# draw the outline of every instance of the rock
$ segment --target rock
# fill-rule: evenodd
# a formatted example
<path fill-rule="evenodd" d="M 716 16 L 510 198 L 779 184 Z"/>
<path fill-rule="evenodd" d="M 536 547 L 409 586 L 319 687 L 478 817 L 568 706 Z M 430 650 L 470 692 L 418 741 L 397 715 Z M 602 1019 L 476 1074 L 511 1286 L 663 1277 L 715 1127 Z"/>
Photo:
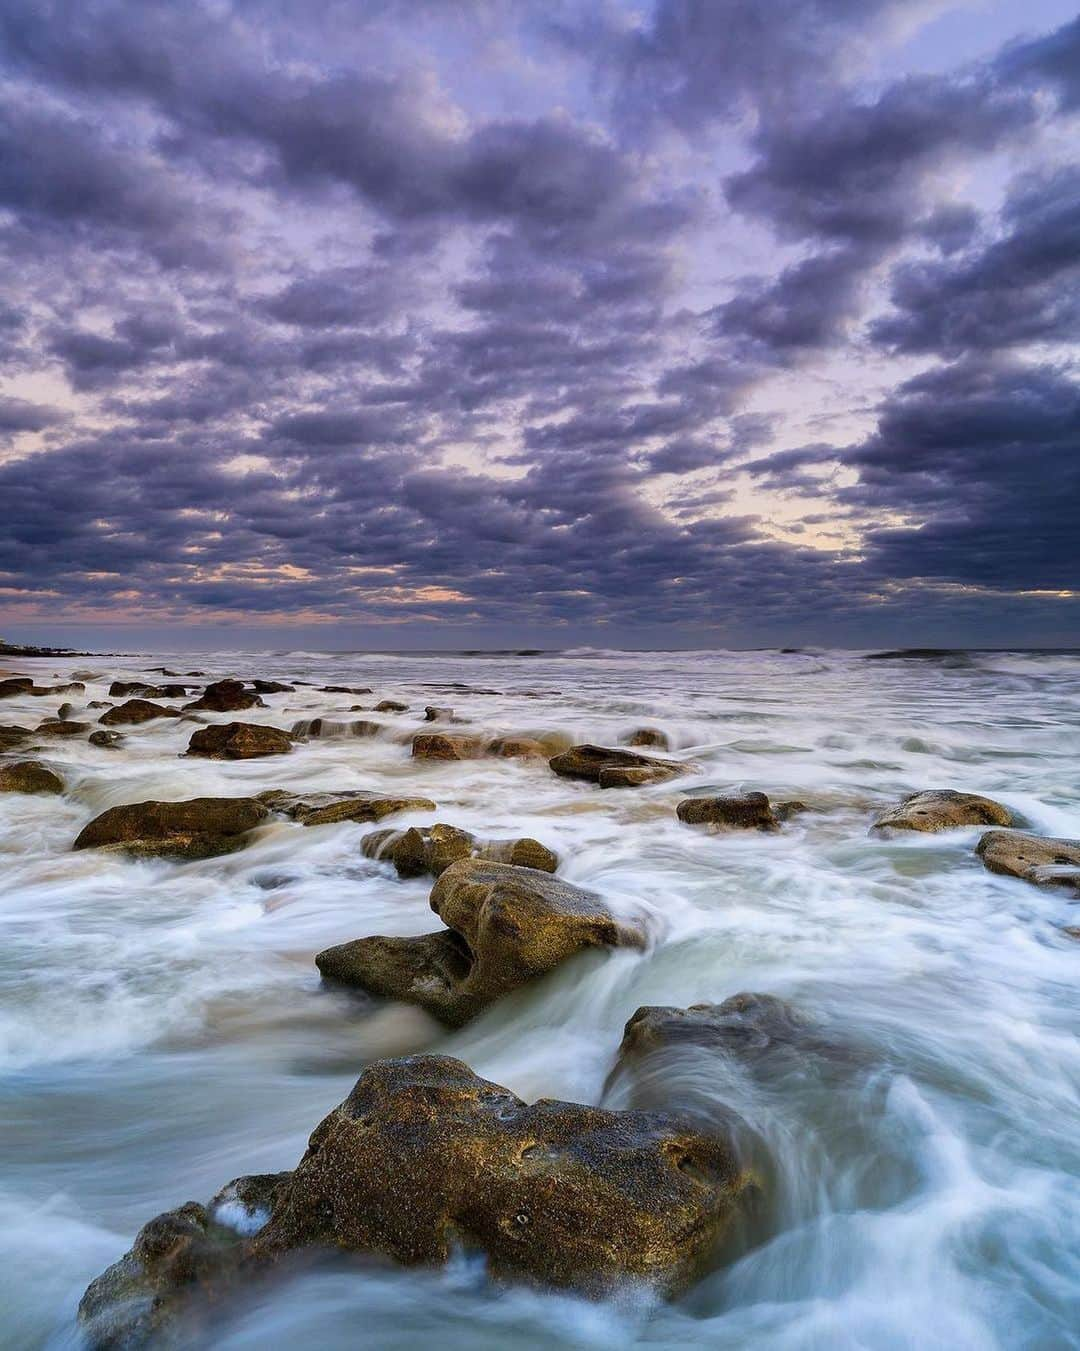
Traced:
<path fill-rule="evenodd" d="M 214 1344 L 208 1314 L 241 1285 L 290 1258 L 349 1252 L 412 1266 L 441 1267 L 464 1251 L 481 1255 L 492 1279 L 572 1289 L 590 1297 L 610 1297 L 629 1284 L 670 1296 L 679 1293 L 714 1264 L 720 1244 L 737 1225 L 752 1181 L 738 1166 L 724 1136 L 670 1112 L 622 1112 L 547 1099 L 529 1104 L 450 1057 L 423 1055 L 375 1062 L 366 1069 L 347 1098 L 318 1125 L 293 1172 L 235 1179 L 207 1206 L 190 1202 L 152 1220 L 140 1231 L 130 1251 L 89 1286 L 79 1306 L 79 1323 L 93 1351 L 135 1351 L 146 1346 Z"/>
<path fill-rule="evenodd" d="M 58 775 L 38 761 L 28 760 L 0 766 L 0 792 L 13 792 L 27 794 L 58 794 L 64 792 L 64 783 Z"/>
<path fill-rule="evenodd" d="M 57 715 L 58 719 L 63 720 L 69 719 L 74 711 L 74 705 L 69 702 L 61 704 L 57 711 Z"/>
<path fill-rule="evenodd" d="M 113 681 L 109 690 L 109 698 L 128 698 L 134 696 L 141 699 L 184 698 L 190 687 L 182 684 L 155 685 L 139 681 L 129 682 Z"/>
<path fill-rule="evenodd" d="M 364 822 L 378 821 L 389 815 L 404 811 L 434 811 L 437 805 L 429 799 L 418 797 L 400 797 L 389 794 L 364 790 L 329 791 L 298 794 L 279 789 L 262 792 L 257 799 L 274 811 L 282 813 L 306 826 L 329 824 L 345 821 Z"/>
<path fill-rule="evenodd" d="M 147 801 L 110 808 L 89 823 L 74 841 L 73 849 L 103 848 L 138 856 L 201 859 L 235 851 L 244 845 L 244 836 L 267 819 L 270 810 L 262 803 L 252 798 L 198 798 L 179 802 Z"/>
<path fill-rule="evenodd" d="M 368 857 L 392 862 L 401 877 L 413 877 L 429 874 L 437 878 L 458 859 L 475 857 L 553 873 L 558 867 L 558 855 L 534 839 L 482 840 L 463 830 L 441 823 L 428 827 L 414 827 L 405 831 L 383 830 L 366 835 L 361 842 L 362 852 Z"/>
<path fill-rule="evenodd" d="M 650 747 L 667 751 L 671 749 L 670 740 L 666 733 L 658 729 L 650 728 L 639 728 L 632 732 L 626 739 L 626 745 L 633 747 Z"/>
<path fill-rule="evenodd" d="M 547 758 L 549 753 L 548 748 L 541 742 L 535 738 L 511 736 L 504 736 L 489 741 L 484 748 L 484 754 L 506 758 Z"/>
<path fill-rule="evenodd" d="M 907 795 L 898 804 L 883 811 L 873 822 L 871 830 L 908 830 L 931 833 L 949 829 L 980 825 L 1010 826 L 1013 821 L 1012 813 L 1002 805 L 986 797 L 949 790 L 928 790 Z"/>
<path fill-rule="evenodd" d="M 21 745 L 31 738 L 33 734 L 30 729 L 12 725 L 1 725 L 0 730 L 0 751 L 4 751 L 14 749 Z"/>
<path fill-rule="evenodd" d="M 1062 926 L 1061 931 L 1063 935 L 1072 939 L 1080 941 L 1080 926 Z"/>
<path fill-rule="evenodd" d="M 177 717 L 181 716 L 179 711 L 142 698 L 132 698 L 122 704 L 110 709 L 99 717 L 99 724 L 105 726 L 138 724 L 164 717 Z"/>
<path fill-rule="evenodd" d="M 773 811 L 778 820 L 783 823 L 810 810 L 809 805 L 801 800 L 787 800 L 772 804 Z"/>
<path fill-rule="evenodd" d="M 660 760 L 629 750 L 588 745 L 577 745 L 549 760 L 550 768 L 560 776 L 593 781 L 604 787 L 637 786 L 648 783 L 665 781 L 683 772 L 684 766 L 674 762 Z M 628 775 L 627 770 L 647 772 Z"/>
<path fill-rule="evenodd" d="M 322 739 L 341 736 L 368 737 L 377 735 L 384 730 L 383 725 L 369 720 L 356 720 L 346 721 L 319 717 L 314 719 L 300 720 L 293 724 L 289 734 L 295 737 Z"/>
<path fill-rule="evenodd" d="M 770 804 L 769 798 L 762 792 L 749 792 L 742 794 L 728 794 L 686 799 L 678 804 L 676 813 L 679 820 L 687 824 L 739 829 L 754 829 L 764 831 L 778 830 L 780 823 Z"/>
<path fill-rule="evenodd" d="M 322 687 L 320 692 L 327 693 L 332 693 L 358 695 L 368 695 L 373 693 L 372 689 L 365 687 L 348 687 L 347 686 L 330 686 Z"/>
<path fill-rule="evenodd" d="M 34 687 L 33 679 L 28 677 L 11 677 L 0 681 L 0 698 L 6 698 L 31 693 Z"/>
<path fill-rule="evenodd" d="M 646 939 L 642 923 L 617 919 L 599 897 L 537 870 L 478 859 L 462 859 L 444 870 L 431 892 L 430 906 L 448 927 L 444 932 L 407 938 L 367 937 L 320 952 L 315 959 L 320 972 L 325 976 L 381 996 L 416 1003 L 449 1025 L 461 1025 L 501 996 L 549 972 L 572 955 L 585 949 L 624 946 L 644 948 Z"/>
<path fill-rule="evenodd" d="M 243 681 L 229 679 L 216 682 L 207 686 L 199 699 L 184 706 L 186 711 L 200 711 L 231 712 L 266 706 L 264 702 L 256 693 L 244 689 Z"/>
<path fill-rule="evenodd" d="M 622 1113 L 546 1099 L 530 1105 L 450 1057 L 413 1056 L 369 1065 L 347 1099 L 316 1128 L 268 1223 L 251 1242 L 253 1260 L 275 1260 L 303 1246 L 378 1254 L 407 1265 L 444 1265 L 459 1248 L 482 1252 L 495 1279 L 521 1279 L 606 1296 L 629 1280 L 672 1295 L 701 1274 L 719 1238 L 738 1213 L 740 1195 L 747 1184 L 722 1140 L 666 1113 Z"/>
<path fill-rule="evenodd" d="M 71 737 L 80 736 L 92 730 L 88 724 L 70 720 L 48 719 L 38 725 L 34 732 L 35 736 L 64 737 Z"/>
<path fill-rule="evenodd" d="M 1034 835 L 1018 831 L 992 830 L 983 834 L 976 847 L 976 853 L 991 872 L 1018 878 L 1039 886 L 1055 886 L 1067 888 L 1080 895 L 1080 841 Z"/>
<path fill-rule="evenodd" d="M 99 748 L 115 749 L 122 745 L 124 739 L 119 733 L 105 730 L 99 730 L 91 733 L 88 739 L 88 743 Z"/>
<path fill-rule="evenodd" d="M 374 711 L 382 713 L 394 713 L 407 711 L 408 705 L 404 703 L 394 700 L 387 699 L 381 701 L 374 706 Z"/>
<path fill-rule="evenodd" d="M 234 722 L 226 724 L 210 726 L 197 730 L 189 740 L 187 755 L 219 759 L 246 759 L 288 753 L 294 748 L 291 737 L 280 729 L 252 724 Z"/>
<path fill-rule="evenodd" d="M 271 694 L 287 692 L 294 692 L 294 686 L 279 682 L 262 679 L 256 679 L 251 681 L 252 689 L 258 694 Z"/>
<path fill-rule="evenodd" d="M 476 758 L 482 754 L 483 742 L 479 737 L 457 734 L 435 733 L 419 733 L 412 738 L 412 755 L 416 758 L 430 758 L 446 760 L 460 760 Z"/>
<path fill-rule="evenodd" d="M 454 722 L 455 720 L 453 708 L 427 705 L 424 711 L 424 721 L 439 721 Z"/>

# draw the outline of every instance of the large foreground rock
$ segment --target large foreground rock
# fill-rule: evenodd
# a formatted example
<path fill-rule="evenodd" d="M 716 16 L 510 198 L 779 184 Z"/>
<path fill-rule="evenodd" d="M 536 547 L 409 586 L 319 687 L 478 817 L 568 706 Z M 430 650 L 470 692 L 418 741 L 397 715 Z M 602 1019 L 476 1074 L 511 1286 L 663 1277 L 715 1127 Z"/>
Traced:
<path fill-rule="evenodd" d="M 13 792 L 27 794 L 58 794 L 64 791 L 63 781 L 59 776 L 39 761 L 29 760 L 0 766 L 0 792 Z"/>
<path fill-rule="evenodd" d="M 588 948 L 645 947 L 646 937 L 642 922 L 618 920 L 599 896 L 536 870 L 476 858 L 455 862 L 441 874 L 432 891 L 429 904 L 448 928 L 440 933 L 404 938 L 375 937 L 359 939 L 325 950 L 315 957 L 320 972 L 325 976 L 373 994 L 417 1004 L 451 1026 L 462 1025 L 500 997 L 549 972 L 571 956 Z"/>
<path fill-rule="evenodd" d="M 415 877 L 427 874 L 437 877 L 459 859 L 475 857 L 553 873 L 558 867 L 558 856 L 544 845 L 529 837 L 501 840 L 480 839 L 468 832 L 443 823 L 427 827 L 414 827 L 407 830 L 383 830 L 367 834 L 360 843 L 366 857 L 392 862 L 401 877 Z"/>
<path fill-rule="evenodd" d="M 274 811 L 284 814 L 306 826 L 314 826 L 349 821 L 364 823 L 378 821 L 387 816 L 405 811 L 434 811 L 437 805 L 429 799 L 420 797 L 407 797 L 367 790 L 348 790 L 307 793 L 294 793 L 276 788 L 259 794 L 257 799 Z"/>
<path fill-rule="evenodd" d="M 0 698 L 8 698 L 31 693 L 34 689 L 34 680 L 29 677 L 8 677 L 0 681 Z"/>
<path fill-rule="evenodd" d="M 253 724 L 235 722 L 226 724 L 209 726 L 194 732 L 188 744 L 188 755 L 219 759 L 247 759 L 289 753 L 293 748 L 292 738 L 280 729 Z"/>
<path fill-rule="evenodd" d="M 253 798 L 197 798 L 179 802 L 149 801 L 110 808 L 88 824 L 74 842 L 74 849 L 104 848 L 137 856 L 200 859 L 231 852 L 243 846 L 246 834 L 267 819 L 270 810 Z"/>
<path fill-rule="evenodd" d="M 684 772 L 684 766 L 675 762 L 659 759 L 621 748 L 610 748 L 586 744 L 575 746 L 549 760 L 550 768 L 560 776 L 597 782 L 601 788 L 639 786 L 666 781 Z"/>
<path fill-rule="evenodd" d="M 1034 835 L 1017 831 L 995 830 L 983 834 L 976 847 L 976 852 L 988 869 L 999 874 L 1015 877 L 1040 886 L 1057 886 L 1069 889 L 1080 895 L 1080 841 Z"/>
<path fill-rule="evenodd" d="M 141 724 L 153 720 L 165 717 L 180 717 L 180 711 L 143 698 L 132 698 L 122 704 L 110 709 L 100 716 L 98 720 L 101 725 L 108 726 Z"/>
<path fill-rule="evenodd" d="M 759 791 L 739 794 L 726 794 L 686 799 L 678 804 L 676 815 L 685 824 L 710 826 L 715 828 L 774 831 L 780 828 L 780 818 L 773 809 L 767 795 Z"/>
<path fill-rule="evenodd" d="M 677 1294 L 712 1265 L 721 1243 L 739 1219 L 750 1180 L 735 1161 L 725 1137 L 668 1112 L 620 1112 L 547 1099 L 529 1104 L 450 1057 L 415 1056 L 377 1062 L 366 1070 L 344 1102 L 315 1128 L 305 1154 L 293 1172 L 236 1180 L 207 1206 L 189 1203 L 154 1219 L 140 1231 L 131 1250 L 90 1285 L 79 1307 L 79 1320 L 92 1347 L 131 1350 L 205 1328 L 210 1310 L 246 1279 L 256 1279 L 292 1255 L 359 1254 L 412 1266 L 443 1267 L 460 1251 L 482 1256 L 493 1279 L 567 1288 L 592 1296 L 608 1296 L 631 1281 L 665 1295 Z M 248 1216 L 269 1217 L 250 1239 L 221 1223 L 239 1205 Z"/>
<path fill-rule="evenodd" d="M 923 791 L 906 796 L 899 803 L 879 814 L 871 828 L 875 830 L 904 830 L 933 833 L 949 829 L 983 825 L 1010 826 L 1013 821 L 1012 813 L 1000 803 L 983 796 L 944 789 Z"/>
<path fill-rule="evenodd" d="M 186 711 L 203 711 L 226 712 L 241 711 L 255 707 L 265 707 L 264 701 L 253 691 L 246 690 L 242 681 L 227 679 L 208 685 L 199 699 L 184 706 Z"/>

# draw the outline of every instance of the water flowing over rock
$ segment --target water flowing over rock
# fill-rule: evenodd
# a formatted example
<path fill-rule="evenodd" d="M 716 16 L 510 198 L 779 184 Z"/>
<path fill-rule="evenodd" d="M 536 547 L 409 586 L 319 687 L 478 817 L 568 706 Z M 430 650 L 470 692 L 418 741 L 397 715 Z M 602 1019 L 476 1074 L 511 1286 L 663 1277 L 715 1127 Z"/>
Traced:
<path fill-rule="evenodd" d="M 186 711 L 203 711 L 226 712 L 241 711 L 255 707 L 266 707 L 264 701 L 255 692 L 246 690 L 242 681 L 231 679 L 227 679 L 208 685 L 199 699 L 184 706 Z"/>
<path fill-rule="evenodd" d="M 58 794 L 64 792 L 64 784 L 60 776 L 39 761 L 29 760 L 0 766 L 0 792 L 13 792 L 27 794 Z"/>
<path fill-rule="evenodd" d="M 335 737 L 371 737 L 380 734 L 384 729 L 382 724 L 368 720 L 345 720 L 322 717 L 312 719 L 298 720 L 289 731 L 292 736 L 302 738 L 328 739 Z"/>
<path fill-rule="evenodd" d="M 258 694 L 270 694 L 290 692 L 294 692 L 294 686 L 280 682 L 263 679 L 255 679 L 250 682 L 253 690 Z"/>
<path fill-rule="evenodd" d="M 365 835 L 361 843 L 362 852 L 368 857 L 391 862 L 401 877 L 414 877 L 426 874 L 438 877 L 452 864 L 464 858 L 475 857 L 553 873 L 558 869 L 558 855 L 539 842 L 529 837 L 503 840 L 485 840 L 450 825 L 439 823 L 429 827 L 414 827 L 407 830 L 382 830 Z"/>
<path fill-rule="evenodd" d="M 38 725 L 34 732 L 35 736 L 46 736 L 54 738 L 78 737 L 88 733 L 91 729 L 89 724 L 63 719 L 47 719 Z"/>
<path fill-rule="evenodd" d="M 400 701 L 389 699 L 384 699 L 375 705 L 373 711 L 381 713 L 395 713 L 407 711 L 408 705 Z"/>
<path fill-rule="evenodd" d="M 350 790 L 297 793 L 276 789 L 258 794 L 258 800 L 274 811 L 282 813 L 306 826 L 332 824 L 345 821 L 364 822 L 378 821 L 389 815 L 405 811 L 434 811 L 437 805 L 429 799 L 421 797 L 407 797 L 367 790 Z"/>
<path fill-rule="evenodd" d="M 210 1313 L 247 1280 L 259 1279 L 292 1254 L 359 1254 L 411 1266 L 444 1267 L 459 1251 L 482 1256 L 491 1279 L 570 1289 L 591 1297 L 608 1297 L 630 1282 L 669 1296 L 679 1293 L 708 1269 L 724 1236 L 739 1220 L 749 1179 L 736 1163 L 725 1137 L 671 1112 L 616 1111 L 549 1099 L 529 1104 L 451 1057 L 424 1055 L 376 1062 L 367 1068 L 346 1099 L 315 1128 L 304 1156 L 292 1172 L 236 1179 L 206 1206 L 190 1202 L 152 1220 L 139 1232 L 130 1251 L 92 1282 L 79 1305 L 79 1321 L 93 1351 L 133 1351 L 206 1326 Z M 243 1217 L 250 1217 L 253 1236 L 245 1238 Z"/>
<path fill-rule="evenodd" d="M 218 759 L 247 759 L 288 753 L 294 748 L 291 736 L 279 729 L 255 724 L 233 723 L 205 727 L 192 734 L 187 751 L 187 755 Z"/>
<path fill-rule="evenodd" d="M 934 833 L 944 830 L 979 825 L 1010 826 L 1013 822 L 1013 815 L 1007 808 L 993 800 L 982 796 L 945 789 L 920 791 L 904 797 L 898 804 L 883 811 L 873 822 L 872 830 L 905 830 Z"/>
<path fill-rule="evenodd" d="M 185 684 L 152 684 L 139 681 L 127 682 L 116 680 L 110 685 L 109 698 L 127 698 L 133 696 L 144 699 L 184 698 L 192 687 Z"/>
<path fill-rule="evenodd" d="M 0 729 L 0 751 L 5 751 L 17 748 L 32 738 L 33 732 L 29 729 L 13 725 L 2 725 Z"/>
<path fill-rule="evenodd" d="M 536 870 L 478 859 L 464 859 L 453 864 L 440 875 L 431 893 L 430 905 L 448 929 L 438 933 L 405 938 L 367 937 L 326 949 L 315 957 L 322 975 L 375 995 L 415 1003 L 450 1025 L 462 1025 L 498 998 L 542 976 L 578 952 L 591 948 L 646 947 L 646 934 L 642 921 L 617 919 L 601 897 Z"/>
<path fill-rule="evenodd" d="M 1080 896 L 1080 841 L 1039 836 L 1018 831 L 994 830 L 983 834 L 976 847 L 976 853 L 990 871 L 1024 880 L 1039 886 L 1068 888 Z"/>
<path fill-rule="evenodd" d="M 73 849 L 103 848 L 136 856 L 201 859 L 231 852 L 243 846 L 247 833 L 265 821 L 270 813 L 265 805 L 253 798 L 197 798 L 179 802 L 147 801 L 110 808 L 89 823 L 74 841 Z"/>
<path fill-rule="evenodd" d="M 679 763 L 657 759 L 630 750 L 585 744 L 574 746 L 549 760 L 550 768 L 559 776 L 593 781 L 603 788 L 643 786 L 648 784 L 664 782 L 684 772 L 684 766 Z"/>
<path fill-rule="evenodd" d="M 447 760 L 459 760 L 475 758 L 483 754 L 483 740 L 479 737 L 460 734 L 432 733 L 419 733 L 412 738 L 411 751 L 413 757 Z"/>
<path fill-rule="evenodd" d="M 718 828 L 772 831 L 779 829 L 780 820 L 773 810 L 767 795 L 759 791 L 740 794 L 716 795 L 686 799 L 678 804 L 676 812 L 678 819 L 686 824 L 711 826 Z"/>
<path fill-rule="evenodd" d="M 437 721 L 452 722 L 456 721 L 453 709 L 449 707 L 428 705 L 424 711 L 424 720 L 430 722 Z"/>
<path fill-rule="evenodd" d="M 180 711 L 142 698 L 133 698 L 118 706 L 108 710 L 98 720 L 101 725 L 110 726 L 142 723 L 164 717 L 181 717 Z"/>
<path fill-rule="evenodd" d="M 652 728 L 639 728 L 632 732 L 626 739 L 626 745 L 632 747 L 649 747 L 666 751 L 671 749 L 670 739 L 666 733 L 661 730 Z"/>
<path fill-rule="evenodd" d="M 34 680 L 29 677 L 11 677 L 0 681 L 0 698 L 8 698 L 31 693 L 34 688 Z"/>
<path fill-rule="evenodd" d="M 535 738 L 516 736 L 505 736 L 491 739 L 484 747 L 484 754 L 504 758 L 547 759 L 549 755 L 549 748 L 541 741 Z"/>
<path fill-rule="evenodd" d="M 123 744 L 124 738 L 118 732 L 103 730 L 98 730 L 91 733 L 88 738 L 88 743 L 100 748 L 115 749 Z"/>

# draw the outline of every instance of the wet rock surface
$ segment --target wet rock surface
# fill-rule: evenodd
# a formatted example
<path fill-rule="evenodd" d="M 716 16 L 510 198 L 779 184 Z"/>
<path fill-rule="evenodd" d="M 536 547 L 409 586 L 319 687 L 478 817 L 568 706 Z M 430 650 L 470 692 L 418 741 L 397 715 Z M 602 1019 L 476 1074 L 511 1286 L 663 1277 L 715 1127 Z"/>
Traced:
<path fill-rule="evenodd" d="M 194 732 L 188 744 L 187 755 L 221 759 L 247 759 L 288 753 L 294 748 L 291 736 L 280 729 L 254 724 L 234 722 L 206 727 Z"/>
<path fill-rule="evenodd" d="M 209 684 L 199 699 L 184 706 L 185 711 L 201 711 L 228 712 L 241 711 L 255 707 L 266 707 L 265 703 L 258 694 L 245 688 L 241 680 L 228 679 Z"/>
<path fill-rule="evenodd" d="M 436 733 L 419 733 L 412 738 L 411 753 L 414 758 L 448 760 L 459 760 L 475 758 L 483 753 L 483 740 L 479 737 L 460 734 Z"/>
<path fill-rule="evenodd" d="M 549 759 L 550 768 L 559 776 L 596 782 L 601 787 L 631 787 L 666 781 L 684 772 L 684 766 L 675 762 L 656 759 L 631 750 L 584 744 L 575 746 Z"/>
<path fill-rule="evenodd" d="M 981 825 L 1010 826 L 1013 822 L 1013 814 L 1001 804 L 980 795 L 947 790 L 926 790 L 906 796 L 897 804 L 880 813 L 873 823 L 872 831 L 905 830 L 933 833 L 944 830 Z"/>
<path fill-rule="evenodd" d="M 322 975 L 382 997 L 416 1003 L 449 1025 L 461 1025 L 502 996 L 551 971 L 568 958 L 588 948 L 646 947 L 646 934 L 642 921 L 617 919 L 601 897 L 539 871 L 480 859 L 463 859 L 451 865 L 440 876 L 431 893 L 430 906 L 448 928 L 446 932 L 406 938 L 366 937 L 322 951 L 315 959 Z"/>
<path fill-rule="evenodd" d="M 60 776 L 39 761 L 29 760 L 0 766 L 0 792 L 13 792 L 27 794 L 58 794 L 64 792 L 64 783 Z"/>
<path fill-rule="evenodd" d="M 0 751 L 5 751 L 17 748 L 23 745 L 32 738 L 33 733 L 30 729 L 15 725 L 1 725 L 0 730 Z"/>
<path fill-rule="evenodd" d="M 480 839 L 468 832 L 442 822 L 429 827 L 414 827 L 404 831 L 392 830 L 377 831 L 365 836 L 361 843 L 362 852 L 368 857 L 391 862 L 401 877 L 414 877 L 427 874 L 437 878 L 453 863 L 465 858 L 475 857 L 554 873 L 558 866 L 558 856 L 544 845 L 529 837 L 501 840 Z"/>
<path fill-rule="evenodd" d="M 989 871 L 1021 879 L 1037 886 L 1066 888 L 1080 896 L 1080 840 L 1044 837 L 1018 831 L 994 830 L 983 834 L 976 847 L 976 852 Z"/>
<path fill-rule="evenodd" d="M 178 802 L 149 801 L 113 807 L 92 820 L 80 833 L 73 845 L 73 849 L 103 848 L 136 856 L 201 859 L 231 852 L 243 846 L 246 834 L 266 820 L 270 813 L 264 804 L 252 798 L 211 798 L 207 797 Z"/>
<path fill-rule="evenodd" d="M 180 711 L 143 698 L 133 698 L 107 711 L 99 717 L 98 722 L 104 726 L 139 724 L 165 717 L 181 717 Z"/>
<path fill-rule="evenodd" d="M 684 824 L 708 826 L 719 829 L 774 831 L 780 828 L 780 818 L 774 811 L 767 795 L 759 791 L 739 794 L 724 794 L 690 798 L 679 803 L 675 814 Z"/>
<path fill-rule="evenodd" d="M 307 793 L 294 793 L 276 788 L 259 794 L 257 799 L 274 811 L 282 813 L 306 826 L 313 826 L 347 821 L 362 822 L 378 821 L 390 815 L 406 811 L 434 811 L 437 805 L 429 799 L 416 796 L 403 796 L 367 790 L 348 790 Z"/>
<path fill-rule="evenodd" d="M 91 731 L 90 725 L 77 721 L 57 718 L 45 720 L 34 729 L 34 736 L 46 736 L 52 738 L 73 738 L 85 735 Z"/>

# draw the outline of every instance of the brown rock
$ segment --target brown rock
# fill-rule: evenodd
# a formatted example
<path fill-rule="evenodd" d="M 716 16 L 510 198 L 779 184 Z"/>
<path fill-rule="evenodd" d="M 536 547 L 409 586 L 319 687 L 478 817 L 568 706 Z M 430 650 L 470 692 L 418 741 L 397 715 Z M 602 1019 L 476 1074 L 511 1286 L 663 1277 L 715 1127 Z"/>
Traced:
<path fill-rule="evenodd" d="M 30 729 L 12 725 L 0 726 L 0 751 L 15 749 L 31 738 L 33 734 Z"/>
<path fill-rule="evenodd" d="M 279 682 L 262 679 L 256 679 L 251 681 L 252 689 L 259 694 L 271 694 L 287 692 L 294 692 L 294 686 Z"/>
<path fill-rule="evenodd" d="M 34 680 L 29 677 L 11 677 L 0 681 L 0 698 L 7 698 L 32 693 L 34 686 Z"/>
<path fill-rule="evenodd" d="M 81 736 L 91 730 L 88 724 L 70 720 L 54 719 L 47 719 L 38 725 L 34 734 L 38 736 L 47 736 L 56 738 Z"/>
<path fill-rule="evenodd" d="M 389 699 L 385 699 L 376 704 L 373 711 L 384 713 L 394 713 L 407 711 L 408 705 L 398 701 Z"/>
<path fill-rule="evenodd" d="M 430 905 L 449 931 L 412 938 L 364 938 L 319 952 L 315 962 L 323 975 L 363 989 L 370 993 L 416 1003 L 450 1025 L 461 1025 L 501 996 L 549 972 L 572 955 L 585 949 L 622 946 L 645 947 L 644 925 L 617 919 L 599 897 L 537 870 L 477 859 L 462 859 L 444 871 L 431 892 Z"/>
<path fill-rule="evenodd" d="M 871 830 L 908 830 L 931 833 L 949 829 L 978 825 L 1010 826 L 1013 821 L 1012 813 L 1002 805 L 986 797 L 949 790 L 928 790 L 909 795 L 880 814 L 873 823 Z"/>
<path fill-rule="evenodd" d="M 378 821 L 389 815 L 404 811 L 434 811 L 437 805 L 429 799 L 418 797 L 400 797 L 389 794 L 364 790 L 347 790 L 297 794 L 282 790 L 269 790 L 258 795 L 258 800 L 273 810 L 284 814 L 306 826 L 329 824 L 345 821 L 364 822 Z"/>
<path fill-rule="evenodd" d="M 515 736 L 505 736 L 490 740 L 484 748 L 485 754 L 505 758 L 547 758 L 549 753 L 547 747 L 541 742 L 534 738 Z"/>
<path fill-rule="evenodd" d="M 483 750 L 483 742 L 479 737 L 457 734 L 435 733 L 420 733 L 412 738 L 412 755 L 416 758 L 430 758 L 446 760 L 461 760 L 475 758 L 481 755 Z"/>
<path fill-rule="evenodd" d="M 58 775 L 38 761 L 28 760 L 0 766 L 0 792 L 13 792 L 27 794 L 58 794 L 64 792 L 64 783 Z"/>
<path fill-rule="evenodd" d="M 164 717 L 180 717 L 179 711 L 145 699 L 134 698 L 110 709 L 99 717 L 99 723 L 105 726 L 138 724 Z"/>
<path fill-rule="evenodd" d="M 770 831 L 778 829 L 780 824 L 766 794 L 758 792 L 750 792 L 742 794 L 730 794 L 686 799 L 678 804 L 676 815 L 685 824 L 702 825 L 732 829 L 751 829 Z"/>
<path fill-rule="evenodd" d="M 660 760 L 629 750 L 588 745 L 578 745 L 550 759 L 549 766 L 559 776 L 593 781 L 604 787 L 637 786 L 648 783 L 665 781 L 683 772 L 684 766 L 675 762 Z M 645 770 L 644 774 L 626 774 L 627 770 Z"/>
<path fill-rule="evenodd" d="M 105 730 L 99 730 L 91 733 L 88 738 L 88 743 L 99 748 L 115 749 L 122 745 L 124 739 L 119 733 Z"/>
<path fill-rule="evenodd" d="M 454 722 L 455 720 L 453 708 L 427 705 L 424 711 L 424 721 L 437 721 Z"/>
<path fill-rule="evenodd" d="M 246 834 L 265 821 L 270 814 L 266 806 L 253 798 L 198 798 L 179 802 L 149 801 L 110 808 L 89 823 L 74 841 L 73 849 L 104 848 L 137 856 L 199 859 L 231 852 L 243 846 Z"/>
<path fill-rule="evenodd" d="M 190 738 L 187 755 L 219 759 L 247 759 L 287 753 L 294 749 L 291 737 L 280 729 L 252 724 L 234 722 L 226 724 L 210 726 L 197 730 Z"/>
<path fill-rule="evenodd" d="M 431 827 L 414 827 L 408 830 L 383 830 L 366 835 L 361 842 L 362 852 L 368 857 L 392 862 L 401 877 L 412 877 L 429 874 L 437 878 L 453 863 L 463 858 L 475 857 L 553 873 L 558 868 L 558 855 L 534 839 L 481 840 L 468 832 L 439 822 Z"/>
<path fill-rule="evenodd" d="M 331 686 L 322 687 L 321 692 L 326 693 L 335 693 L 357 695 L 368 695 L 374 692 L 369 687 L 348 687 L 335 685 Z"/>
<path fill-rule="evenodd" d="M 1080 841 L 1040 836 L 1012 830 L 994 830 L 983 834 L 976 847 L 976 852 L 990 871 L 1024 880 L 1035 885 L 1064 887 L 1080 895 Z"/>
<path fill-rule="evenodd" d="M 652 728 L 639 728 L 630 734 L 626 741 L 627 745 L 633 747 L 649 747 L 667 751 L 671 749 L 670 739 L 664 731 Z"/>
<path fill-rule="evenodd" d="M 185 711 L 203 711 L 226 712 L 242 711 L 254 707 L 265 707 L 264 701 L 254 692 L 245 689 L 242 681 L 229 679 L 213 683 L 207 686 L 199 699 L 185 706 Z"/>

